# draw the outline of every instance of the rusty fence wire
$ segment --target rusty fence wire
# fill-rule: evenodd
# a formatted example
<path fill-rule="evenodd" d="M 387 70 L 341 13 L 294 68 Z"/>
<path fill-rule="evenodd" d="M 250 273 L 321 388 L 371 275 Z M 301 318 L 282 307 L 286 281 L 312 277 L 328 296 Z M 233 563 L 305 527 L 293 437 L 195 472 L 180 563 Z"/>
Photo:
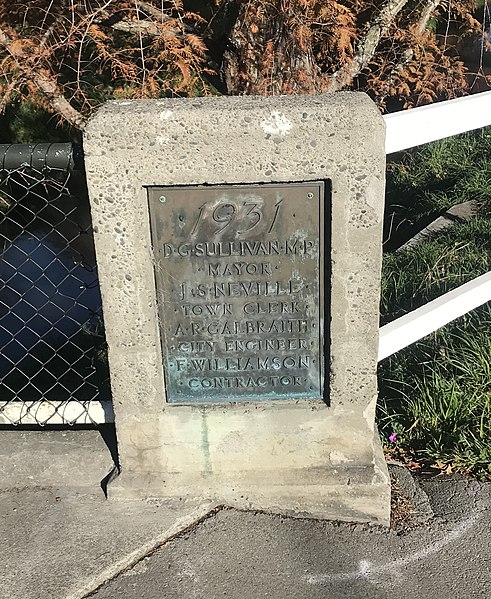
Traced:
<path fill-rule="evenodd" d="M 38 144 L 34 145 L 0 145 L 0 424 L 93 424 L 110 420 L 110 386 L 100 296 L 81 148 L 71 144 Z"/>

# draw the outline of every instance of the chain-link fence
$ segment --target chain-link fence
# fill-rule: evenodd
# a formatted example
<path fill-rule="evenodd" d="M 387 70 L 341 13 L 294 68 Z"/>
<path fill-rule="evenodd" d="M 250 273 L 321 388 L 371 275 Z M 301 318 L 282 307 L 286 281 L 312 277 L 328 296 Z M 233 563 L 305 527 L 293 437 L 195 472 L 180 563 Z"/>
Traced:
<path fill-rule="evenodd" d="M 39 144 L 35 145 L 0 145 L 0 424 L 35 424 L 92 423 L 104 421 L 97 412 L 110 410 L 110 389 L 100 296 L 81 148 L 70 144 Z"/>

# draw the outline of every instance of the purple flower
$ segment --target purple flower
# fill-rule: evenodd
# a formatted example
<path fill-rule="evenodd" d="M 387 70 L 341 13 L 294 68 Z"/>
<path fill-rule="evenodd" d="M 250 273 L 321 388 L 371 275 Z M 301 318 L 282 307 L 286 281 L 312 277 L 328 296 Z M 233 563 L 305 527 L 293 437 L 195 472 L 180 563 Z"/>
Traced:
<path fill-rule="evenodd" d="M 397 439 L 397 435 L 396 433 L 392 433 L 389 437 L 389 441 L 392 443 L 396 443 Z"/>

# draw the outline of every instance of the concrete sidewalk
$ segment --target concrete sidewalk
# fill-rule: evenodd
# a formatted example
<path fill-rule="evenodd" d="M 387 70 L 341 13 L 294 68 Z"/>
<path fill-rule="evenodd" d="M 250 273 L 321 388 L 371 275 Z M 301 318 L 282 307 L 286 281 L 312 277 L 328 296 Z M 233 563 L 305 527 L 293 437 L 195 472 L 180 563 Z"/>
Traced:
<path fill-rule="evenodd" d="M 4 558 L 0 574 L 0 598 L 5 599 L 76 599 L 92 595 L 98 599 L 113 597 L 153 599 L 199 597 L 273 598 L 386 598 L 403 595 L 405 599 L 419 599 L 430 593 L 437 597 L 491 597 L 491 485 L 455 477 L 415 482 L 405 471 L 393 468 L 400 524 L 391 530 L 368 526 L 288 518 L 258 513 L 242 512 L 197 501 L 107 501 L 98 486 L 84 487 L 82 473 L 101 479 L 106 475 L 112 459 L 96 431 L 25 433 L 23 441 L 0 430 L 1 477 L 0 482 L 0 549 Z M 13 463 L 21 455 L 31 463 L 31 479 L 9 473 L 8 462 Z M 77 465 L 63 455 L 78 438 Z M 67 459 L 74 469 L 69 474 L 62 468 Z"/>
<path fill-rule="evenodd" d="M 84 597 L 100 585 L 140 559 L 170 538 L 198 522 L 215 507 L 200 501 L 159 502 L 155 501 L 107 501 L 101 483 L 113 469 L 114 442 L 107 428 L 103 436 L 98 430 L 7 430 L 0 430 L 0 552 L 3 557 L 0 572 L 0 599 L 59 599 Z"/>

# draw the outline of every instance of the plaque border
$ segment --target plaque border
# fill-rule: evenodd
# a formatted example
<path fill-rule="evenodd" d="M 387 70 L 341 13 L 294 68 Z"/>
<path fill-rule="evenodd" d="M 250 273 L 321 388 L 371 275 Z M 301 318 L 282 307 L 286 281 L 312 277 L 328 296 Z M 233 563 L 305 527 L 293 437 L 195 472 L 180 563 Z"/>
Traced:
<path fill-rule="evenodd" d="M 287 394 L 282 397 L 275 398 L 246 395 L 237 400 L 213 399 L 207 396 L 201 401 L 190 400 L 176 401 L 169 401 L 169 397 L 167 379 L 168 375 L 165 363 L 166 354 L 164 334 L 161 325 L 158 329 L 162 360 L 163 385 L 165 393 L 164 406 L 221 406 L 272 402 L 277 403 L 286 403 L 321 400 L 329 406 L 329 380 L 327 376 L 330 362 L 330 335 L 329 318 L 326 323 L 326 313 L 328 316 L 331 296 L 331 285 L 326 289 L 326 281 L 330 282 L 331 276 L 330 259 L 326 261 L 326 256 L 330 256 L 332 249 L 331 221 L 330 216 L 331 212 L 328 200 L 332 201 L 332 183 L 330 178 L 310 180 L 249 183 L 186 185 L 144 185 L 148 210 L 148 216 L 151 246 L 151 250 L 154 257 L 152 270 L 154 278 L 155 289 L 158 289 L 155 265 L 154 242 L 152 226 L 151 192 L 158 190 L 162 194 L 164 190 L 215 189 L 277 187 L 286 186 L 290 187 L 317 186 L 319 190 L 318 215 L 319 231 L 318 258 L 317 262 L 319 274 L 318 287 L 318 351 L 319 365 L 318 369 L 320 393 L 304 394 L 292 397 Z M 156 302 L 158 321 L 160 324 L 160 304 L 157 293 Z"/>

